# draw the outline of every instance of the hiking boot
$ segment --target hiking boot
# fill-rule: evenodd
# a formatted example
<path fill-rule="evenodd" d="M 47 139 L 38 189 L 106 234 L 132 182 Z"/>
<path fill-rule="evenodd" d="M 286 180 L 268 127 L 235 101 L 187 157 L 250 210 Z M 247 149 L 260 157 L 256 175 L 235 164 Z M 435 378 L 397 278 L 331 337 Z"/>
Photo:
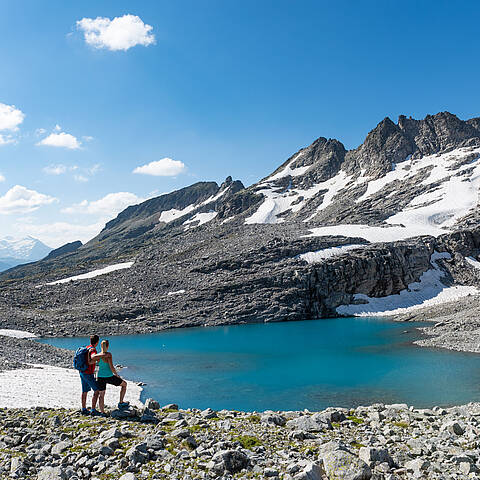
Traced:
<path fill-rule="evenodd" d="M 118 404 L 118 408 L 121 409 L 125 409 L 129 407 L 129 402 L 121 402 L 119 403 Z"/>
<path fill-rule="evenodd" d="M 91 411 L 91 415 L 94 416 L 102 416 L 103 414 L 95 409 L 92 409 Z"/>
<path fill-rule="evenodd" d="M 86 408 L 82 408 L 81 413 L 83 415 L 90 415 L 90 411 Z"/>

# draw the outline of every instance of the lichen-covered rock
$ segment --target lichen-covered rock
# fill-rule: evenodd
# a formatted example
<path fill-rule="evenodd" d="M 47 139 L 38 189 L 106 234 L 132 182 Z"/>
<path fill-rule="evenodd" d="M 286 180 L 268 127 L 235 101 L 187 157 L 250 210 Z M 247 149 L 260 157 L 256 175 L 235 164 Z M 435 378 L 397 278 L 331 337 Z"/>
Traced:
<path fill-rule="evenodd" d="M 372 472 L 369 466 L 362 460 L 355 455 L 345 450 L 335 450 L 325 453 L 322 457 L 324 470 L 329 480 L 369 480 L 372 476 Z"/>
<path fill-rule="evenodd" d="M 37 479 L 38 480 L 65 480 L 68 478 L 67 477 L 64 470 L 60 467 L 51 467 L 47 466 L 47 467 L 42 468 L 38 474 Z"/>

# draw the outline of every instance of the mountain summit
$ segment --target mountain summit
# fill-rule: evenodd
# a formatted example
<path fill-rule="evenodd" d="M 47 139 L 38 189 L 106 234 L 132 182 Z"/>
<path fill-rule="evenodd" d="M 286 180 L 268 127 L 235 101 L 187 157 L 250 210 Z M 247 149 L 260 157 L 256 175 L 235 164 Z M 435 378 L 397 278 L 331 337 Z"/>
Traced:
<path fill-rule="evenodd" d="M 7 236 L 0 240 L 0 271 L 10 268 L 16 265 L 40 260 L 46 256 L 52 249 L 41 242 L 41 241 L 30 236 L 17 238 L 12 236 Z"/>
<path fill-rule="evenodd" d="M 105 226 L 101 233 L 86 244 L 75 243 L 38 262 L 12 269 L 0 275 L 0 309 L 14 326 L 46 334 L 53 323 L 60 333 L 87 333 L 93 321 L 104 333 L 115 333 L 120 322 L 124 331 L 143 332 L 178 326 L 315 318 L 338 315 L 391 313 L 479 294 L 480 219 L 477 213 L 480 187 L 480 119 L 461 120 L 446 111 L 420 120 L 400 116 L 397 123 L 386 117 L 370 132 L 361 146 L 348 151 L 338 140 L 321 137 L 294 154 L 268 176 L 248 188 L 228 177 L 221 186 L 214 182 L 201 182 L 127 208 Z M 35 308 L 43 306 L 41 319 Z"/>

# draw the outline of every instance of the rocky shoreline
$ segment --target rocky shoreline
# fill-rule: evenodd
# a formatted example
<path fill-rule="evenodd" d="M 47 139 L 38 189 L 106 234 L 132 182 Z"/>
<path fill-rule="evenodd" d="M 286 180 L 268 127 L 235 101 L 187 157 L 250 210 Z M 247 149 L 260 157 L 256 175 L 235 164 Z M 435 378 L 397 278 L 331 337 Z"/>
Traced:
<path fill-rule="evenodd" d="M 174 404 L 161 407 L 154 400 L 148 400 L 143 409 L 114 410 L 109 418 L 86 417 L 73 410 L 36 408 L 30 409 L 0 409 L 0 478 L 52 480 L 109 479 L 131 480 L 150 479 L 246 479 L 257 478 L 277 480 L 393 480 L 414 479 L 449 480 L 478 478 L 480 470 L 480 403 L 450 408 L 417 409 L 403 404 L 389 405 L 378 404 L 353 409 L 331 408 L 315 413 L 304 411 L 273 412 L 203 411 L 195 409 L 181 410 Z"/>
<path fill-rule="evenodd" d="M 418 310 L 408 314 L 396 316 L 393 319 L 397 321 L 414 322 L 431 322 L 432 324 L 418 329 L 423 333 L 423 338 L 414 342 L 416 344 L 423 347 L 438 348 L 475 353 L 480 353 L 480 297 L 469 297 L 453 302 Z"/>
<path fill-rule="evenodd" d="M 0 336 L 0 371 L 26 368 L 32 364 L 41 364 L 66 368 L 71 368 L 73 356 L 72 352 L 68 350 L 59 348 L 46 344 L 40 343 L 31 339 L 16 338 L 5 336 Z"/>

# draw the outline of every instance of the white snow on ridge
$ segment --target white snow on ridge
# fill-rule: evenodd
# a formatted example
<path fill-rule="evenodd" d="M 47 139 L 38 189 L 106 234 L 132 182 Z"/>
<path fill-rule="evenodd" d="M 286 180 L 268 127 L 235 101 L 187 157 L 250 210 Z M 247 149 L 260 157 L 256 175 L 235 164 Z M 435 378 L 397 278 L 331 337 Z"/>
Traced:
<path fill-rule="evenodd" d="M 419 225 L 407 228 L 399 225 L 391 226 L 372 226 L 361 224 L 341 224 L 332 226 L 318 227 L 310 229 L 312 236 L 334 236 L 357 237 L 365 239 L 371 243 L 389 242 L 406 239 L 417 236 L 427 235 L 438 236 L 448 232 L 438 227 L 427 225 Z"/>
<path fill-rule="evenodd" d="M 106 267 L 82 274 L 70 277 L 52 282 L 47 283 L 46 285 L 55 285 L 60 284 L 67 283 L 71 281 L 81 280 L 93 278 L 98 276 L 110 273 L 114 271 L 130 268 L 135 262 L 126 262 L 123 263 L 112 265 Z"/>
<path fill-rule="evenodd" d="M 349 186 L 352 177 L 347 175 L 344 171 L 340 171 L 337 175 L 326 181 L 317 184 L 308 189 L 304 189 L 288 188 L 284 191 L 278 192 L 279 188 L 266 183 L 265 187 L 256 192 L 266 197 L 264 201 L 257 210 L 257 211 L 245 220 L 245 224 L 268 223 L 283 223 L 283 219 L 277 216 L 288 210 L 292 212 L 298 212 L 304 207 L 307 201 L 315 196 L 322 191 L 326 191 L 321 204 L 317 210 L 322 210 L 331 204 L 335 196 L 343 189 Z"/>
<path fill-rule="evenodd" d="M 208 198 L 199 204 L 199 206 L 203 206 L 215 201 L 222 197 L 228 190 L 230 188 L 228 187 L 223 190 L 220 191 L 215 195 Z"/>
<path fill-rule="evenodd" d="M 343 305 L 336 308 L 337 313 L 347 316 L 387 316 L 406 313 L 422 308 L 454 301 L 466 296 L 478 294 L 479 290 L 473 286 L 446 286 L 442 281 L 443 273 L 435 261 L 441 258 L 450 258 L 450 254 L 446 253 L 439 253 L 435 252 L 431 257 L 432 268 L 423 273 L 418 282 L 414 282 L 408 285 L 407 289 L 401 291 L 399 294 L 376 298 L 361 294 L 354 295 L 354 300 L 364 301 L 365 303 L 359 304 Z"/>
<path fill-rule="evenodd" d="M 300 176 L 312 166 L 310 165 L 301 167 L 293 168 L 291 166 L 298 158 L 304 154 L 303 150 L 293 158 L 285 168 L 276 174 L 268 178 L 269 181 L 276 180 L 282 178 L 286 176 Z"/>
<path fill-rule="evenodd" d="M 312 228 L 312 236 L 340 235 L 345 236 L 360 237 L 372 242 L 390 242 L 423 235 L 430 235 L 435 237 L 450 232 L 450 228 L 461 218 L 478 206 L 480 187 L 480 157 L 475 160 L 453 170 L 454 165 L 467 155 L 480 155 L 480 148 L 461 148 L 445 154 L 428 156 L 417 160 L 410 160 L 396 166 L 394 171 L 388 173 L 382 178 L 370 182 L 366 192 L 357 201 L 364 200 L 382 189 L 389 183 L 395 180 L 403 180 L 418 173 L 421 169 L 428 167 L 432 169 L 422 185 L 432 185 L 433 189 L 416 197 L 401 211 L 386 219 L 384 226 L 353 225 L 349 224 Z M 363 180 L 361 176 L 357 181 Z"/>
<path fill-rule="evenodd" d="M 0 335 L 10 337 L 23 339 L 26 338 L 35 338 L 36 336 L 35 334 L 25 331 L 18 330 L 12 329 L 0 329 Z"/>
<path fill-rule="evenodd" d="M 475 259 L 472 257 L 466 257 L 465 260 L 472 266 L 477 269 L 480 269 L 480 262 Z"/>
<path fill-rule="evenodd" d="M 172 209 L 164 211 L 162 211 L 160 216 L 158 221 L 168 223 L 189 213 L 195 209 L 196 207 L 195 205 L 191 204 L 181 210 L 176 209 Z"/>
<path fill-rule="evenodd" d="M 338 246 L 320 250 L 318 251 L 307 252 L 303 254 L 299 255 L 299 258 L 305 261 L 310 264 L 318 263 L 325 259 L 330 258 L 336 256 L 342 255 L 351 250 L 357 249 L 366 246 L 359 244 L 352 244 L 350 245 Z"/>
<path fill-rule="evenodd" d="M 253 214 L 245 220 L 245 224 L 264 223 L 281 223 L 285 220 L 280 216 L 287 211 L 294 213 L 300 211 L 308 200 L 324 192 L 321 205 L 317 208 L 317 212 L 325 209 L 335 201 L 335 197 L 343 190 L 367 183 L 367 190 L 355 201 L 358 203 L 369 198 L 394 182 L 396 188 L 399 192 L 404 181 L 426 171 L 426 177 L 421 183 L 428 191 L 416 197 L 401 211 L 386 219 L 384 226 L 351 225 L 348 224 L 314 228 L 311 233 L 316 236 L 333 235 L 358 236 L 372 242 L 394 241 L 422 235 L 438 236 L 448 232 L 455 223 L 477 206 L 480 192 L 480 148 L 462 147 L 446 153 L 427 156 L 417 159 L 408 158 L 403 162 L 394 165 L 392 170 L 380 179 L 372 180 L 364 176 L 364 171 L 357 179 L 341 170 L 332 178 L 304 190 L 290 187 L 283 190 L 273 184 L 273 180 L 295 173 L 301 175 L 300 169 L 289 168 L 298 155 L 280 172 L 263 182 L 257 192 L 265 197 L 263 202 Z M 457 167 L 466 157 L 474 155 L 479 158 Z M 316 216 L 316 212 L 304 221 L 311 221 Z M 395 189 L 389 195 L 395 195 Z"/>
<path fill-rule="evenodd" d="M 187 220 L 183 223 L 183 225 L 187 225 L 186 229 L 190 228 L 204 224 L 214 219 L 218 214 L 219 213 L 212 210 L 211 211 L 202 213 L 198 213 L 191 218 Z M 196 226 L 189 225 L 197 221 L 199 222 Z"/>
<path fill-rule="evenodd" d="M 430 169 L 428 176 L 422 181 L 421 185 L 428 186 L 440 181 L 447 181 L 452 174 L 466 172 L 474 181 L 479 172 L 467 173 L 472 166 L 478 165 L 478 159 L 472 162 L 452 170 L 456 163 L 466 155 L 474 154 L 480 155 L 480 148 L 461 147 L 447 153 L 429 155 L 416 159 L 408 158 L 403 162 L 393 165 L 393 169 L 381 178 L 369 181 L 368 177 L 361 176 L 356 182 L 361 183 L 368 182 L 367 190 L 363 195 L 356 200 L 357 203 L 362 202 L 381 190 L 389 184 L 395 181 L 403 181 L 415 176 L 424 169 Z"/>
<path fill-rule="evenodd" d="M 168 296 L 184 294 L 187 292 L 183 289 L 180 289 L 182 290 L 168 292 L 167 295 Z"/>

